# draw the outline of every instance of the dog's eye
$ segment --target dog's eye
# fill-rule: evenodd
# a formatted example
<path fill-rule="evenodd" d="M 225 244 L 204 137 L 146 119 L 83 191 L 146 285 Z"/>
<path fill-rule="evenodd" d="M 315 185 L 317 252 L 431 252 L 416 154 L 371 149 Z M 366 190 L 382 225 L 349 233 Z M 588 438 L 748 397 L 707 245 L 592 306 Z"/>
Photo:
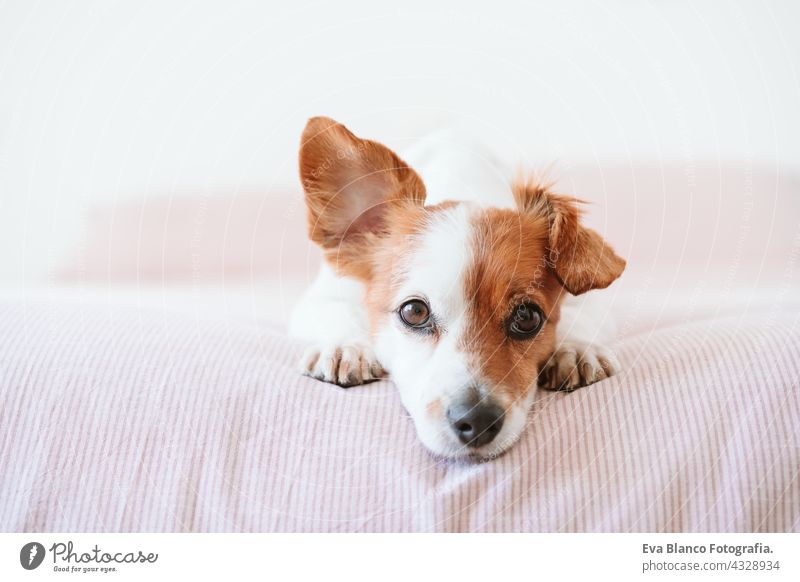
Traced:
<path fill-rule="evenodd" d="M 540 330 L 544 322 L 544 318 L 539 307 L 531 303 L 523 303 L 516 307 L 508 321 L 508 334 L 511 338 L 519 340 L 529 339 L 535 336 Z"/>
<path fill-rule="evenodd" d="M 414 328 L 423 328 L 428 326 L 430 321 L 430 310 L 428 306 L 424 301 L 417 299 L 413 299 L 402 304 L 398 312 L 401 319 L 407 326 Z"/>

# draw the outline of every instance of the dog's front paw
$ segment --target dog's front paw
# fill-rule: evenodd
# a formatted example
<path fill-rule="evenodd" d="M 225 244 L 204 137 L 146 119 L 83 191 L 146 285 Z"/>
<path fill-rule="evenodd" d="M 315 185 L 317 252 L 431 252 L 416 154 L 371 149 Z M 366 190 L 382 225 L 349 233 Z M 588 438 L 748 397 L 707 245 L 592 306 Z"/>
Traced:
<path fill-rule="evenodd" d="M 370 347 L 359 344 L 346 344 L 344 345 L 311 345 L 305 351 L 300 362 L 300 369 L 303 374 L 344 387 L 354 386 L 379 379 L 384 375 L 383 369 Z"/>
<path fill-rule="evenodd" d="M 620 370 L 620 366 L 613 352 L 601 346 L 569 343 L 560 345 L 545 365 L 540 374 L 540 386 L 546 389 L 572 391 L 578 388 L 592 384 L 615 374 Z"/>

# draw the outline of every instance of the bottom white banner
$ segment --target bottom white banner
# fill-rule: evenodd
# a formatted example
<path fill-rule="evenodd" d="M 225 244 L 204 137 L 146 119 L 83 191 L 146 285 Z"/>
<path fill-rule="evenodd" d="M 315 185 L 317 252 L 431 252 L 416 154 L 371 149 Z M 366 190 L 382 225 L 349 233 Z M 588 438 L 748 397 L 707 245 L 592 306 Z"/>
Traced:
<path fill-rule="evenodd" d="M 348 582 L 361 580 L 458 579 L 471 580 L 540 580 L 563 576 L 569 579 L 613 576 L 615 580 L 800 580 L 800 534 L 195 534 L 24 534 L 0 534 L 0 580 L 177 580 L 190 576 L 247 580 L 303 580 L 347 578 Z"/>

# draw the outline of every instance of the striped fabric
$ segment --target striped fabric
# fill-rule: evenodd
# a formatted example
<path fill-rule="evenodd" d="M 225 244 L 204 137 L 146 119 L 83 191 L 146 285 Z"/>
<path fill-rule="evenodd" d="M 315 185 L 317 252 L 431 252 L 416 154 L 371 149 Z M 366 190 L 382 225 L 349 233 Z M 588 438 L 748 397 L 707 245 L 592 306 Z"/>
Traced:
<path fill-rule="evenodd" d="M 625 373 L 573 394 L 541 393 L 523 440 L 499 460 L 480 464 L 434 460 L 420 445 L 390 382 L 343 390 L 296 375 L 293 364 L 301 348 L 276 331 L 251 322 L 192 317 L 72 302 L 46 303 L 6 302 L 0 306 L 0 525 L 2 531 L 144 532 L 229 531 L 514 531 L 555 532 L 800 531 L 800 339 L 794 310 L 769 319 L 756 311 L 629 333 L 617 348 Z"/>

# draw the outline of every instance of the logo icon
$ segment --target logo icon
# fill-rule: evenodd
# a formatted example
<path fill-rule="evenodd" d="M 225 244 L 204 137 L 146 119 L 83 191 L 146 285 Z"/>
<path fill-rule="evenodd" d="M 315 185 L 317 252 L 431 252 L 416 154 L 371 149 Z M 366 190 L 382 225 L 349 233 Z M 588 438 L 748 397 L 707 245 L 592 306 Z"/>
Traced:
<path fill-rule="evenodd" d="M 29 542 L 23 546 L 20 552 L 20 562 L 23 568 L 27 570 L 32 570 L 41 565 L 45 557 L 45 549 L 43 545 L 37 542 Z"/>

